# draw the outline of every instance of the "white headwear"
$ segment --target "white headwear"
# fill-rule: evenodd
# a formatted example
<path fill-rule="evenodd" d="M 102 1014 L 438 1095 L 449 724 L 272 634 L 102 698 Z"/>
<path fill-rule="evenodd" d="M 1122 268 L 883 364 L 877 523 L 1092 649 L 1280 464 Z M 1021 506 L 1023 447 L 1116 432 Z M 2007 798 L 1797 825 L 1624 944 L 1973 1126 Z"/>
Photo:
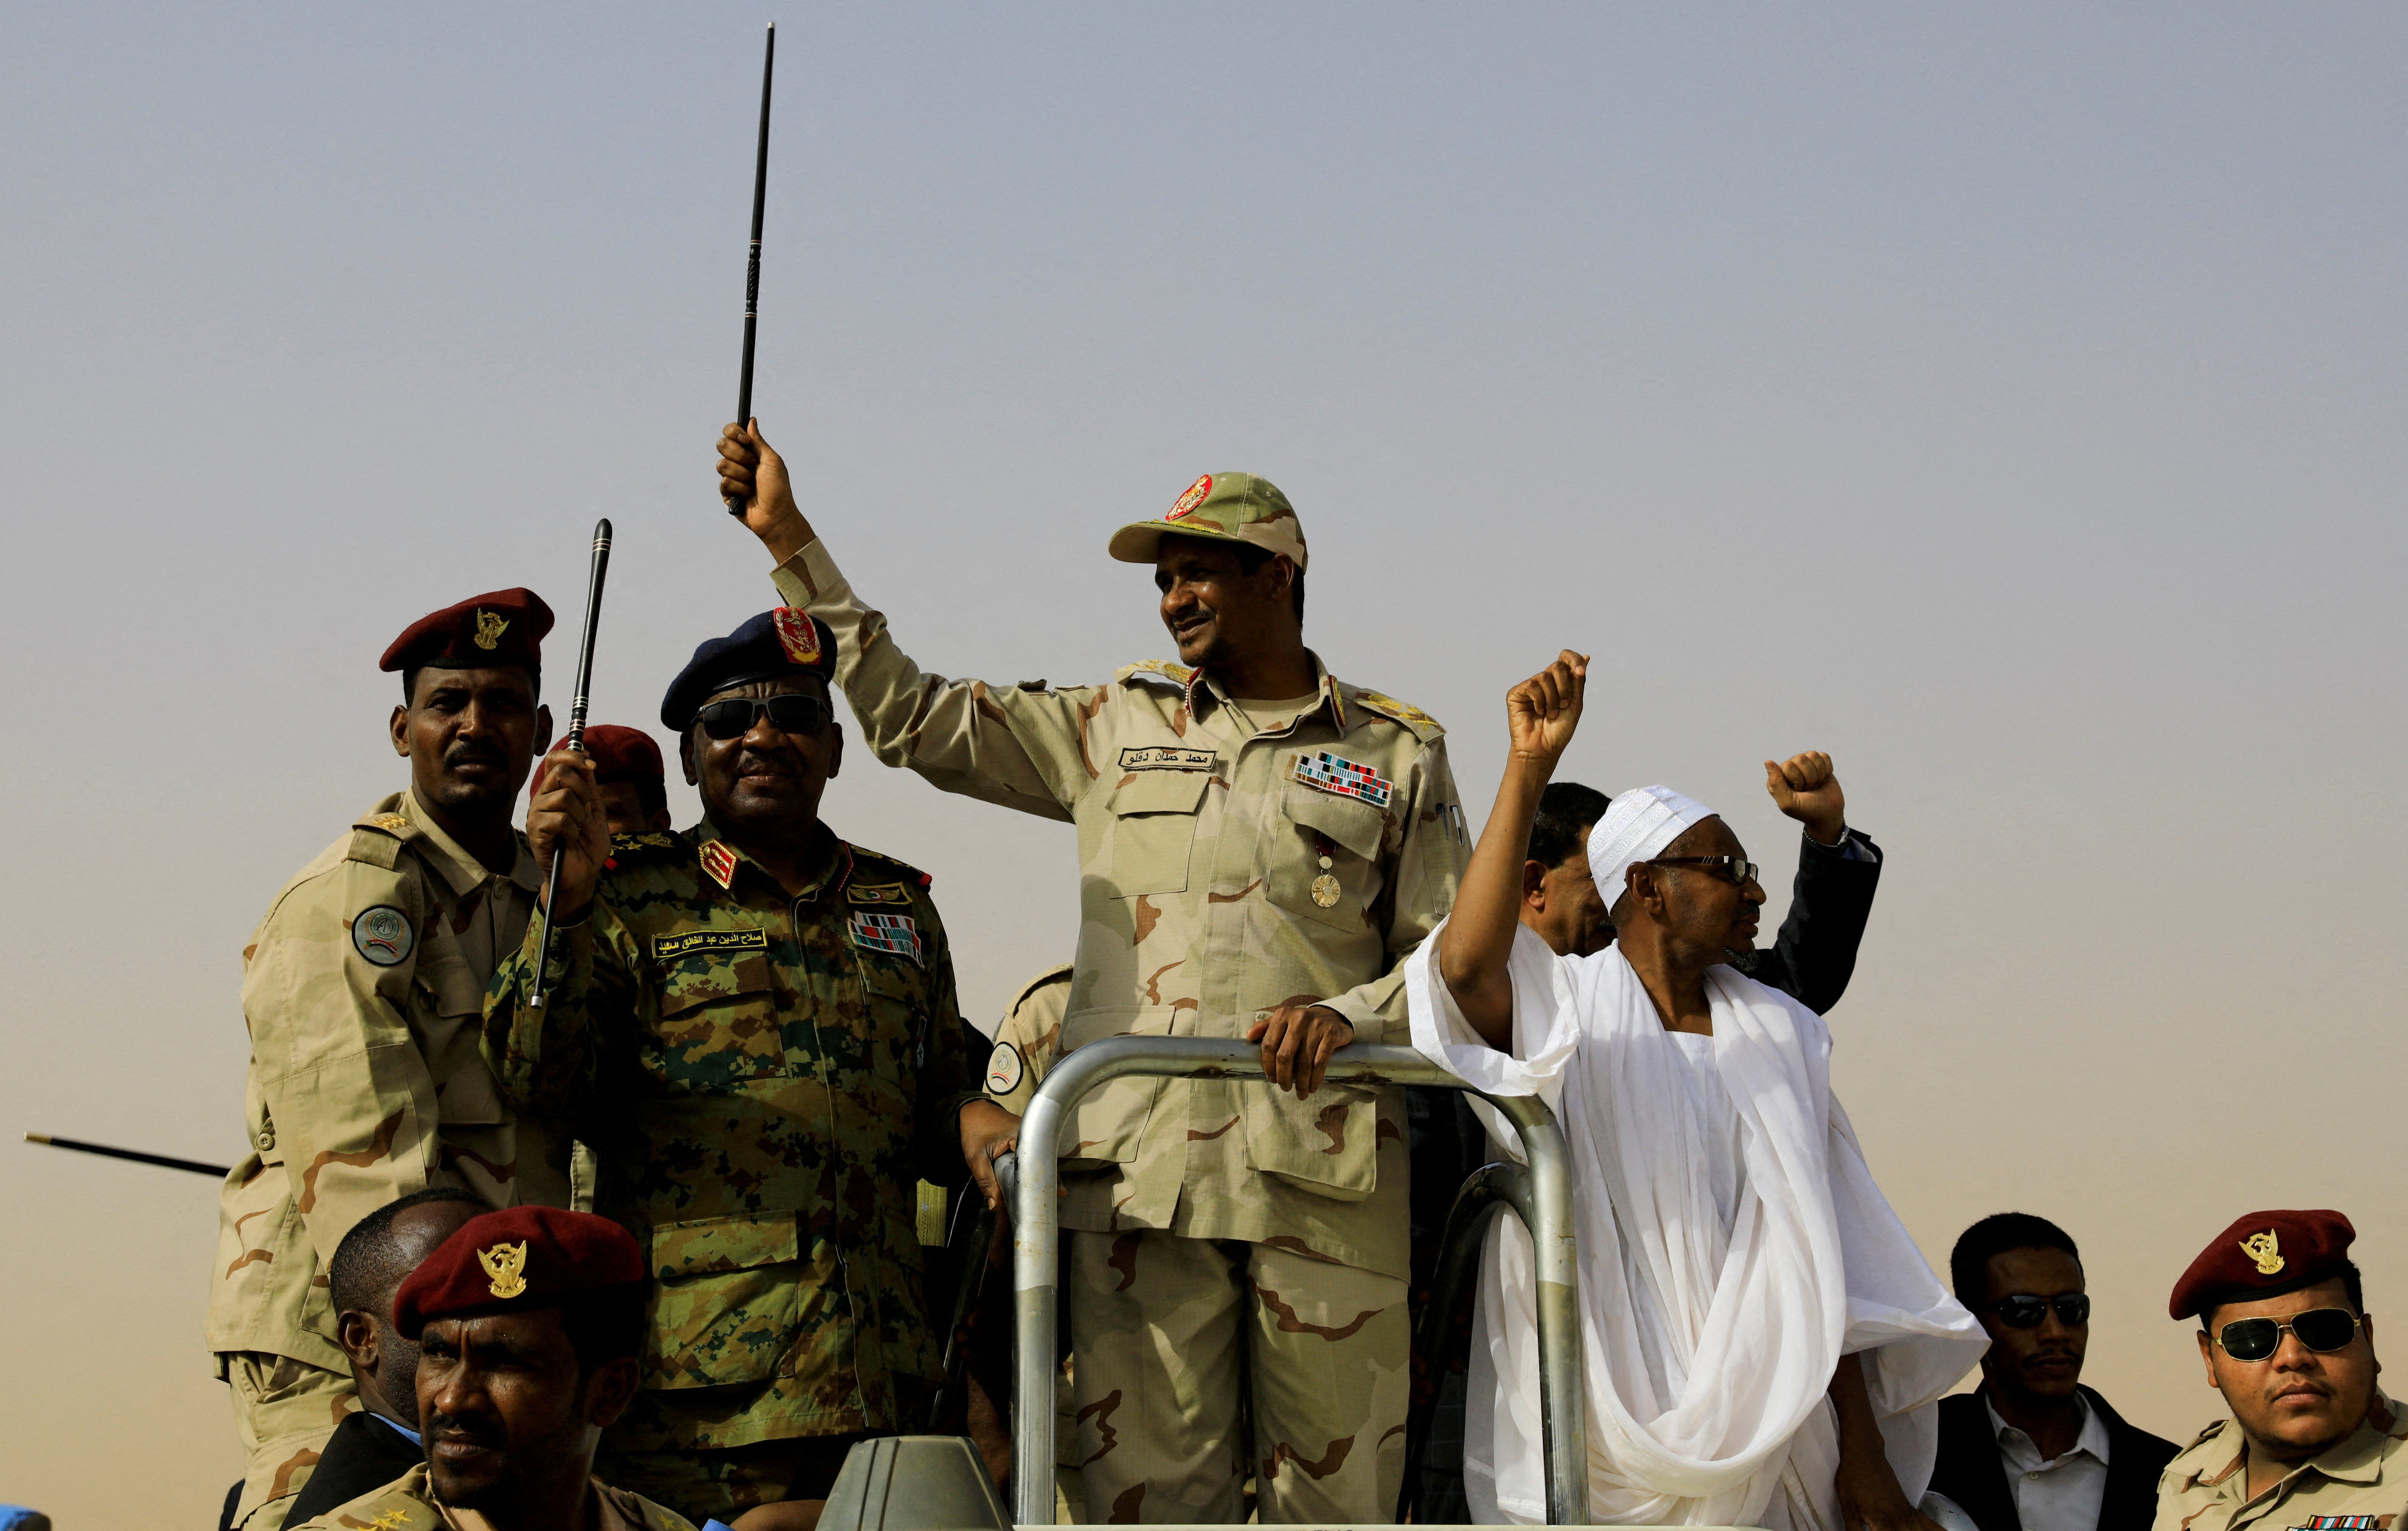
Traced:
<path fill-rule="evenodd" d="M 1713 810 L 1665 786 L 1657 785 L 1625 792 L 1612 797 L 1605 815 L 1594 825 L 1587 843 L 1590 871 L 1609 909 L 1624 894 L 1628 866 L 1656 857 L 1691 825 L 1713 814 Z"/>

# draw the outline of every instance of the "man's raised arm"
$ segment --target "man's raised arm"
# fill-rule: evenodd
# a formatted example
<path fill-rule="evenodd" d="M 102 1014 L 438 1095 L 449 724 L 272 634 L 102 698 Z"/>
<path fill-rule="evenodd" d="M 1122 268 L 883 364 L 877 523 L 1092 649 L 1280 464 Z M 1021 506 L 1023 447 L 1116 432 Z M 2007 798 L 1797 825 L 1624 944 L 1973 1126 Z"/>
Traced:
<path fill-rule="evenodd" d="M 1507 700 L 1511 750 L 1499 791 L 1466 873 L 1453 912 L 1440 935 L 1439 969 L 1463 1016 L 1492 1047 L 1509 1051 L 1512 1043 L 1512 992 L 1508 965 L 1518 927 L 1523 866 L 1539 800 L 1576 727 L 1584 702 L 1586 657 L 1567 650 L 1546 669 L 1511 689 Z"/>
<path fill-rule="evenodd" d="M 784 602 L 825 621 L 838 641 L 837 675 L 873 753 L 886 765 L 909 766 L 940 788 L 1056 820 L 1069 821 L 1071 806 L 1095 778 L 1083 735 L 1095 712 L 1096 688 L 989 687 L 982 681 L 952 680 L 923 671 L 895 645 L 882 613 L 861 605 L 797 505 L 783 459 L 765 442 L 756 422 L 726 426 L 718 444 L 722 497 L 745 505 L 743 520 L 778 563 L 772 577 Z"/>

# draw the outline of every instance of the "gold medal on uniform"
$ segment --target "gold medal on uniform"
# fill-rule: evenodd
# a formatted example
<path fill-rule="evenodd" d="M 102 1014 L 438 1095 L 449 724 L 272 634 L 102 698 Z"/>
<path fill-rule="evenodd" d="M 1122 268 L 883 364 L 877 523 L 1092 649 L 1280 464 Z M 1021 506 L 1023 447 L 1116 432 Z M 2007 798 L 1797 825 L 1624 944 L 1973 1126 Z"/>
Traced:
<path fill-rule="evenodd" d="M 1332 844 L 1326 837 L 1316 834 L 1314 838 L 1320 873 L 1310 885 L 1311 895 L 1317 906 L 1326 909 L 1334 908 L 1341 897 L 1341 885 L 1333 873 Z"/>

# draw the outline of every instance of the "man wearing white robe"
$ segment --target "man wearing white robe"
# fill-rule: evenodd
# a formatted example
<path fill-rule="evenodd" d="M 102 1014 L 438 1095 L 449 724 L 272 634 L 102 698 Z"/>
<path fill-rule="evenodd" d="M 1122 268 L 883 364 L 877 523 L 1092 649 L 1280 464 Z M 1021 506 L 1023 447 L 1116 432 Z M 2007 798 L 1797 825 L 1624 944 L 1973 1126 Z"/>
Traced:
<path fill-rule="evenodd" d="M 1586 661 L 1571 652 L 1508 694 L 1512 757 L 1451 917 L 1409 964 L 1407 983 L 1415 1047 L 1492 1094 L 1538 1094 L 1558 1116 L 1572 1157 L 1592 1518 L 1600 1524 L 1754 1525 L 1799 1531 L 1928 1528 L 1914 1507 L 1930 1475 L 1936 1434 L 1932 1403 L 1975 1364 L 1986 1343 L 1974 1319 L 1951 1297 L 1886 1205 L 1828 1084 L 1829 1034 L 1819 1016 L 1727 966 L 1753 945 L 1763 893 L 1735 835 L 1704 807 L 1661 786 L 1621 794 L 1590 836 L 1589 861 L 1620 934 L 1616 944 L 1588 957 L 1557 957 L 1516 919 L 1524 850 L 1538 799 L 1578 721 Z M 1469 1392 L 1466 1486 L 1475 1521 L 1541 1522 L 1544 1513 L 1530 1238 L 1514 1218 L 1493 1223 L 1485 1249 Z M 1490 1113 L 1490 1133 L 1518 1158 L 1512 1129 Z"/>

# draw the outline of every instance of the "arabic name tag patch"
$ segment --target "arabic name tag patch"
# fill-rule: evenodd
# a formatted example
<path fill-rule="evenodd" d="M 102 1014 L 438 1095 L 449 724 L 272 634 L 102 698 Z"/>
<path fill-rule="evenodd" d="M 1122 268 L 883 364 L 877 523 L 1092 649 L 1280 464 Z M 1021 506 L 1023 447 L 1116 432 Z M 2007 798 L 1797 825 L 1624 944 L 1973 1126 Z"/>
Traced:
<path fill-rule="evenodd" d="M 1127 747 L 1120 751 L 1119 766 L 1124 772 L 1154 769 L 1190 770 L 1210 770 L 1218 759 L 1214 751 L 1163 746 L 1159 747 Z"/>
<path fill-rule="evenodd" d="M 699 930 L 653 937 L 651 954 L 657 960 L 667 960 L 706 952 L 744 951 L 766 951 L 768 945 L 766 932 L 759 929 Z"/>
<path fill-rule="evenodd" d="M 1297 780 L 1327 792 L 1354 798 L 1383 810 L 1389 806 L 1394 785 L 1367 766 L 1353 762 L 1326 751 L 1307 752 L 1297 758 L 1294 774 Z"/>
<path fill-rule="evenodd" d="M 1010 1095 L 1019 1087 L 1025 1076 L 1025 1066 L 1021 1056 L 1015 1048 L 1008 1042 L 998 1042 L 990 1056 L 984 1078 L 984 1086 L 990 1095 L 1001 1096 Z"/>
<path fill-rule="evenodd" d="M 911 915 L 855 910 L 851 914 L 851 931 L 856 946 L 905 957 L 916 964 L 924 966 L 921 937 Z"/>
<path fill-rule="evenodd" d="M 399 909 L 390 906 L 375 906 L 360 913 L 351 923 L 351 936 L 355 948 L 365 959 L 379 966 L 394 966 L 408 959 L 414 948 L 415 935 L 410 922 Z"/>

